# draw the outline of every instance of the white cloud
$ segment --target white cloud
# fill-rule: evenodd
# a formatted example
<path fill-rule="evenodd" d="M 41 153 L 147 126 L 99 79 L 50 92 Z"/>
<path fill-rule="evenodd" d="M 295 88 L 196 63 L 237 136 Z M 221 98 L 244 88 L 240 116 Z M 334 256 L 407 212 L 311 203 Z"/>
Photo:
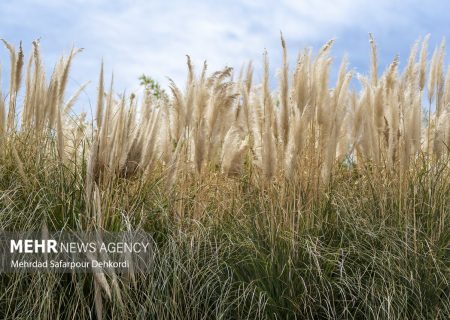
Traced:
<path fill-rule="evenodd" d="M 135 79 L 138 72 L 149 72 L 161 81 L 168 75 L 179 81 L 184 80 L 185 68 L 185 54 L 190 54 L 197 64 L 207 59 L 212 69 L 219 68 L 227 64 L 238 66 L 251 59 L 259 59 L 265 48 L 274 56 L 279 55 L 279 31 L 282 30 L 288 42 L 292 39 L 306 41 L 323 40 L 323 33 L 331 28 L 337 33 L 339 29 L 351 25 L 357 12 L 362 6 L 360 1 L 343 0 L 339 1 L 283 1 L 278 3 L 273 1 L 247 2 L 241 3 L 234 1 L 222 3 L 212 1 L 204 2 L 190 2 L 176 1 L 169 2 L 138 1 L 130 2 L 122 1 L 118 8 L 105 10 L 98 6 L 96 10 L 85 9 L 79 18 L 79 32 L 89 35 L 84 46 L 94 51 L 96 55 L 102 55 L 128 87 Z"/>
<path fill-rule="evenodd" d="M 145 1 L 141 0 L 95 1 L 80 0 L 64 1 L 50 0 L 42 1 L 21 0 L 1 3 L 0 10 L 6 15 L 0 22 L 0 28 L 10 40 L 16 42 L 42 36 L 42 48 L 53 61 L 62 50 L 68 50 L 72 44 L 87 48 L 75 61 L 72 76 L 72 86 L 90 79 L 94 82 L 88 91 L 92 101 L 95 100 L 95 84 L 102 56 L 107 70 L 114 70 L 117 90 L 134 90 L 138 84 L 137 77 L 142 73 L 148 74 L 165 84 L 168 75 L 182 86 L 186 75 L 185 55 L 190 54 L 199 69 L 203 60 L 208 60 L 210 71 L 228 65 L 238 68 L 244 63 L 254 59 L 258 66 L 263 50 L 267 49 L 272 61 L 278 61 L 280 56 L 279 31 L 282 30 L 287 42 L 297 46 L 312 45 L 319 46 L 331 37 L 339 36 L 346 30 L 376 31 L 392 27 L 411 24 L 411 15 L 404 13 L 413 10 L 418 1 L 408 1 L 409 7 L 403 2 L 404 12 L 398 11 L 399 5 L 395 1 L 381 0 L 374 2 L 358 0 L 303 0 L 259 1 L 255 0 L 233 1 Z M 337 39 L 343 42 L 352 39 Z M 296 51 L 289 54 L 295 57 Z"/>

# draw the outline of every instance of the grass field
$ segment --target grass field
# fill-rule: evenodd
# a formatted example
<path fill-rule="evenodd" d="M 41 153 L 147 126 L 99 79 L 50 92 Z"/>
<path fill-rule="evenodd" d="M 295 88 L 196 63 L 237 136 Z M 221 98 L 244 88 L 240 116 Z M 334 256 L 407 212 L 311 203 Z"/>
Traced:
<path fill-rule="evenodd" d="M 282 38 L 283 59 L 277 88 L 271 88 L 267 53 L 264 57 L 262 83 L 254 82 L 252 64 L 240 72 L 228 68 L 210 73 L 205 66 L 197 73 L 188 58 L 187 82 L 182 89 L 172 82 L 170 95 L 156 98 L 148 90 L 143 97 L 114 94 L 113 79 L 108 85 L 101 66 L 96 110 L 92 120 L 72 111 L 78 92 L 68 99 L 64 93 L 76 49 L 56 63 L 53 74 L 46 78 L 37 41 L 28 56 L 4 41 L 11 54 L 9 92 L 3 92 L 0 101 L 0 229 L 5 231 L 36 230 L 144 230 L 152 235 L 156 243 L 153 267 L 149 273 L 137 273 L 132 277 L 109 270 L 99 274 L 0 273 L 0 319 L 431 319 L 448 319 L 450 312 L 450 70 L 445 70 L 444 44 L 429 55 L 426 38 L 414 45 L 403 70 L 399 70 L 398 57 L 379 75 L 375 41 L 371 39 L 370 74 L 355 75 L 342 60 L 336 84 L 329 84 L 332 40 L 317 52 L 301 50 L 295 65 L 289 68 L 285 43 Z M 353 87 L 353 77 L 361 85 L 357 92 Z"/>

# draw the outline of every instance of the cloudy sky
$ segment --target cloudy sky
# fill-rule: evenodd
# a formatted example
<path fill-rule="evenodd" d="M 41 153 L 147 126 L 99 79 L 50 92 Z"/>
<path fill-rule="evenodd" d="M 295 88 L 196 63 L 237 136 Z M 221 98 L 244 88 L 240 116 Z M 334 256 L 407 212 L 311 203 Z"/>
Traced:
<path fill-rule="evenodd" d="M 0 0 L 0 37 L 18 45 L 19 41 L 23 41 L 25 50 L 29 51 L 33 39 L 41 38 L 41 46 L 49 72 L 61 53 L 67 53 L 72 46 L 85 48 L 73 64 L 69 90 L 74 90 L 85 81 L 92 80 L 78 107 L 86 111 L 90 100 L 95 102 L 95 91 L 101 59 L 105 64 L 105 70 L 109 76 L 114 71 L 116 91 L 132 91 L 138 88 L 138 76 L 143 73 L 147 74 L 158 80 L 163 86 L 167 86 L 167 76 L 182 86 L 186 75 L 186 54 L 190 55 L 199 69 L 203 60 L 207 60 L 211 71 L 227 65 L 238 69 L 245 63 L 252 60 L 256 67 L 256 80 L 261 78 L 261 60 L 264 50 L 268 50 L 272 71 L 276 71 L 280 61 L 280 49 L 279 32 L 283 32 L 292 60 L 303 47 L 319 48 L 329 39 L 336 38 L 333 54 L 339 61 L 346 52 L 352 68 L 359 72 L 367 72 L 369 51 L 368 32 L 373 33 L 378 45 L 381 69 L 390 63 L 395 54 L 400 54 L 401 63 L 406 60 L 410 47 L 416 39 L 430 33 L 432 50 L 450 31 L 448 17 L 450 6 L 446 1 L 390 0 L 367 1 L 359 0 L 287 0 L 197 1 L 167 0 L 161 1 L 147 0 L 18 0 L 12 1 Z M 7 79 L 7 51 L 0 47 L 0 60 L 3 67 L 3 79 Z"/>

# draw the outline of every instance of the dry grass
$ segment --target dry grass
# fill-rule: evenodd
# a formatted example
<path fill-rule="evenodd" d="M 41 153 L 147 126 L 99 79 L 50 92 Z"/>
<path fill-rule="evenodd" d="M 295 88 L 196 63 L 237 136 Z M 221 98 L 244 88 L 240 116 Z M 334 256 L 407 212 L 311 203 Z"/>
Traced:
<path fill-rule="evenodd" d="M 171 99 L 157 99 L 147 92 L 140 103 L 134 94 L 129 97 L 113 93 L 113 78 L 107 89 L 101 65 L 95 118 L 91 121 L 70 111 L 83 87 L 67 100 L 65 94 L 71 61 L 79 51 L 74 49 L 57 63 L 48 80 L 41 60 L 38 41 L 34 43 L 23 74 L 24 52 L 3 41 L 11 56 L 10 92 L 0 94 L 0 225 L 2 230 L 47 229 L 105 229 L 141 228 L 151 233 L 158 243 L 154 273 L 137 275 L 133 281 L 108 269 L 92 278 L 88 275 L 1 275 L 0 312 L 6 318 L 25 318 L 33 314 L 40 318 L 67 317 L 77 314 L 79 318 L 165 318 L 336 318 L 444 319 L 449 311 L 449 257 L 450 167 L 450 67 L 445 74 L 444 43 L 435 50 L 428 64 L 428 37 L 414 45 L 404 71 L 399 71 L 399 56 L 379 75 L 375 40 L 370 36 L 371 55 L 370 74 L 356 76 L 361 88 L 358 93 L 352 87 L 353 74 L 346 59 L 342 61 L 335 86 L 329 84 L 333 40 L 325 44 L 315 55 L 310 49 L 300 52 L 293 69 L 289 69 L 286 45 L 281 37 L 283 55 L 279 88 L 271 90 L 268 54 L 264 53 L 262 84 L 254 84 L 252 63 L 235 81 L 231 67 L 208 74 L 206 64 L 198 75 L 188 56 L 188 78 L 184 91 L 171 81 Z M 36 301 L 35 292 L 49 291 L 44 300 Z M 34 280 L 43 287 L 28 286 Z"/>
<path fill-rule="evenodd" d="M 11 55 L 11 82 L 8 108 L 1 104 L 3 144 L 12 135 L 27 135 L 39 145 L 50 134 L 55 134 L 58 153 L 62 162 L 70 164 L 79 156 L 80 146 L 91 146 L 86 160 L 90 165 L 89 178 L 95 183 L 117 176 L 146 178 L 155 166 L 170 168 L 174 162 L 185 170 L 194 172 L 215 171 L 218 166 L 227 174 L 238 174 L 245 160 L 264 179 L 295 179 L 314 180 L 317 190 L 328 183 L 336 165 L 345 162 L 362 168 L 370 165 L 373 171 L 395 173 L 404 176 L 410 172 L 420 155 L 427 155 L 430 167 L 448 158 L 450 141 L 450 84 L 450 79 L 444 77 L 444 43 L 435 51 L 429 67 L 427 125 L 422 122 L 422 98 L 424 94 L 428 37 L 423 42 L 419 61 L 416 60 L 417 45 L 413 49 L 403 74 L 398 71 L 398 56 L 379 78 L 377 74 L 378 67 L 375 41 L 371 36 L 372 62 L 370 79 L 362 75 L 357 76 L 362 88 L 358 94 L 349 88 L 353 73 L 347 70 L 347 61 L 343 60 L 334 88 L 328 85 L 332 59 L 329 54 L 333 41 L 329 42 L 314 56 L 310 50 L 300 53 L 290 79 L 285 42 L 282 38 L 283 64 L 280 74 L 280 89 L 272 93 L 269 84 L 268 57 L 264 55 L 264 75 L 262 85 L 254 85 L 251 65 L 245 76 L 233 82 L 231 67 L 206 76 L 206 65 L 197 79 L 189 59 L 189 76 L 184 92 L 172 83 L 173 98 L 157 100 L 147 95 L 139 108 L 135 97 L 116 96 L 113 92 L 113 80 L 106 94 L 104 87 L 103 65 L 101 68 L 95 121 L 87 125 L 71 117 L 70 110 L 74 103 L 73 97 L 64 106 L 64 93 L 71 61 L 77 50 L 72 50 L 69 56 L 60 60 L 47 84 L 41 62 L 38 42 L 34 42 L 34 51 L 29 60 L 26 73 L 24 99 L 21 103 L 21 124 L 17 124 L 17 93 L 20 88 L 24 55 L 21 48 L 17 54 L 11 44 L 5 43 Z M 176 180 L 181 171 L 177 169 L 171 178 Z"/>

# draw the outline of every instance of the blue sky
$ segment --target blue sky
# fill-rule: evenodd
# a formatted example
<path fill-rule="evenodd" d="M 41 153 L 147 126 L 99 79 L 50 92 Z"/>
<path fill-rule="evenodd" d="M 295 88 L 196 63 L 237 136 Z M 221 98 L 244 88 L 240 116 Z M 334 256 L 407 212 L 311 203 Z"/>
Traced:
<path fill-rule="evenodd" d="M 61 1 L 55 0 L 18 0 L 12 1 L 0 0 L 0 37 L 16 45 L 22 40 L 28 53 L 33 39 L 41 38 L 41 46 L 49 73 L 61 53 L 67 53 L 73 45 L 86 49 L 74 60 L 68 95 L 85 81 L 92 80 L 77 108 L 81 110 L 89 110 L 89 100 L 94 101 L 100 63 L 103 58 L 108 77 L 114 71 L 116 92 L 131 91 L 138 89 L 138 75 L 145 73 L 160 81 L 163 86 L 167 85 L 167 77 L 171 77 L 182 87 L 186 74 L 186 54 L 190 55 L 199 69 L 203 60 L 207 60 L 211 71 L 227 65 L 238 69 L 245 63 L 252 60 L 256 68 L 255 80 L 261 79 L 261 60 L 264 49 L 268 51 L 273 75 L 279 66 L 281 54 L 279 32 L 283 31 L 292 63 L 299 50 L 305 47 L 320 48 L 328 39 L 335 38 L 336 42 L 332 52 L 336 59 L 334 66 L 336 70 L 344 53 L 348 54 L 351 68 L 361 73 L 366 72 L 369 64 L 368 32 L 373 33 L 378 45 L 381 69 L 389 64 L 396 53 L 400 54 L 401 66 L 405 63 L 411 46 L 415 40 L 431 33 L 430 49 L 434 49 L 443 37 L 449 38 L 450 24 L 448 17 L 450 6 L 446 1 L 386 0 L 371 1 L 353 0 L 279 0 L 208 1 L 80 0 Z M 6 49 L 0 48 L 0 60 L 3 67 L 3 82 L 7 82 L 7 69 L 8 59 Z"/>

